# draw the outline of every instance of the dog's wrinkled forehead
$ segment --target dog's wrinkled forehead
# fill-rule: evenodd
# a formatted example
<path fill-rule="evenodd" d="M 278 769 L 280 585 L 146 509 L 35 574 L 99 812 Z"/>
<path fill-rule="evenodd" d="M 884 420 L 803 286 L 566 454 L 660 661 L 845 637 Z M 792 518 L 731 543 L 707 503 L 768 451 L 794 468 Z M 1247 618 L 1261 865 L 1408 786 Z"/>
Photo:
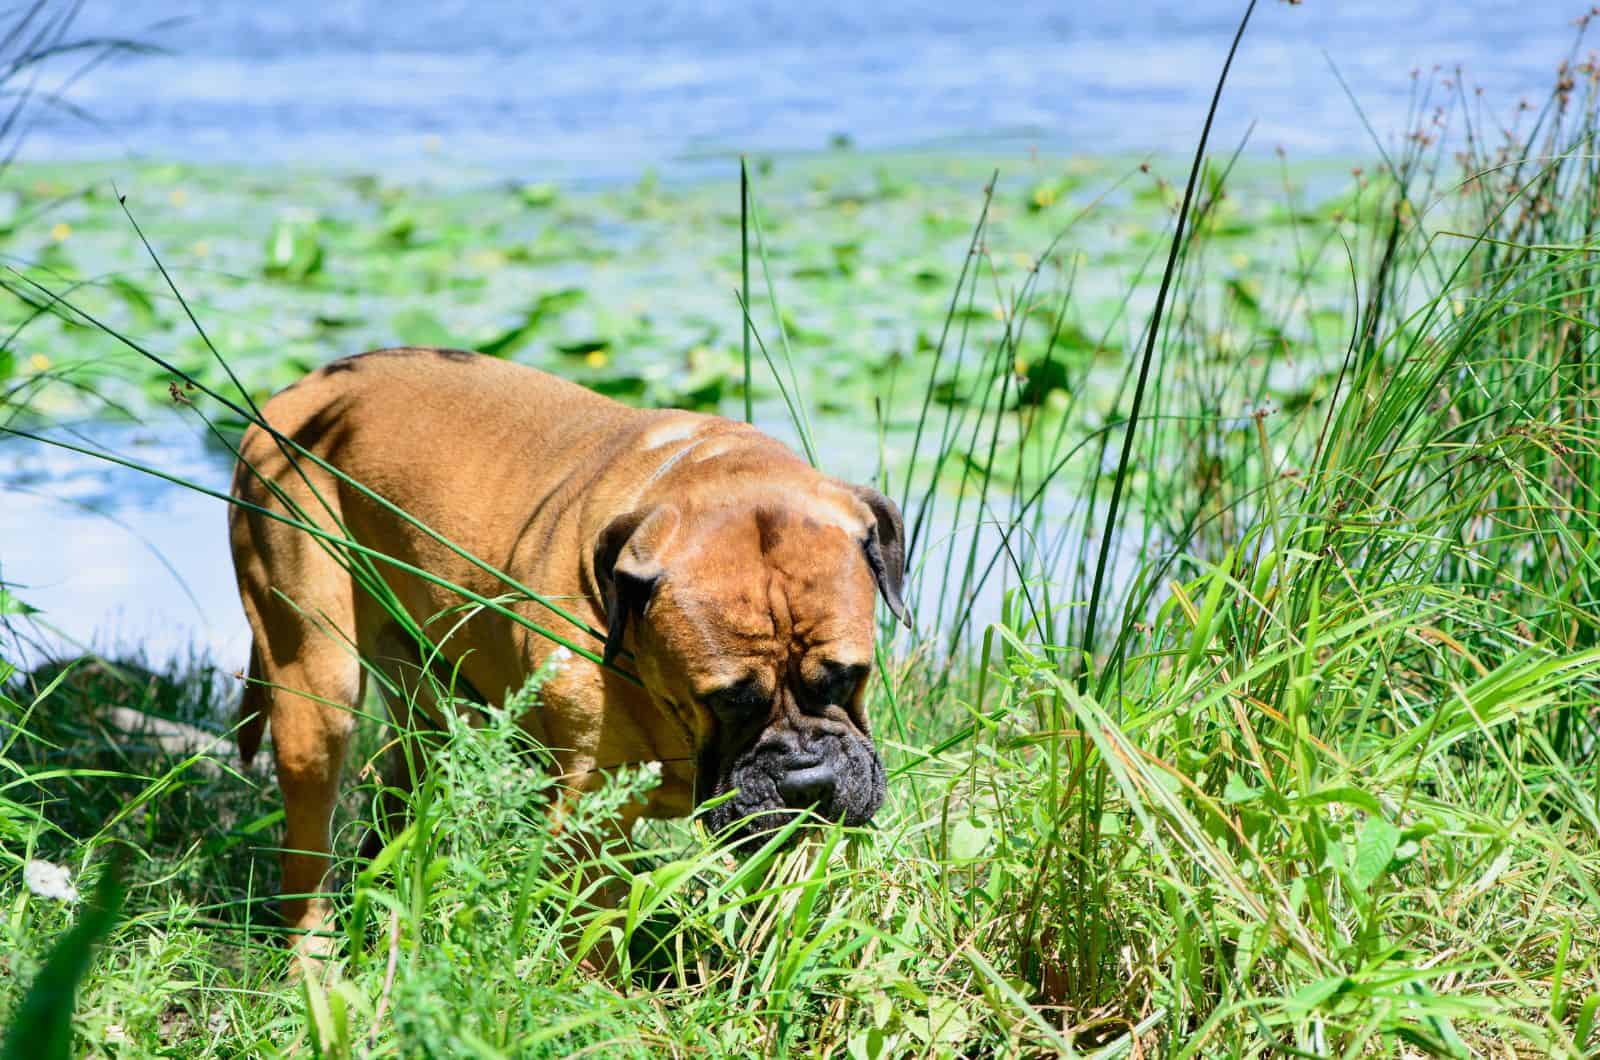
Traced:
<path fill-rule="evenodd" d="M 875 584 L 862 550 L 863 527 L 850 517 L 827 506 L 767 505 L 709 513 L 688 525 L 652 604 L 652 622 L 658 634 L 689 647 L 696 673 L 686 675 L 697 685 L 712 687 L 742 680 L 755 673 L 781 672 L 791 664 L 804 666 L 812 655 L 848 665 L 871 662 L 874 637 Z"/>

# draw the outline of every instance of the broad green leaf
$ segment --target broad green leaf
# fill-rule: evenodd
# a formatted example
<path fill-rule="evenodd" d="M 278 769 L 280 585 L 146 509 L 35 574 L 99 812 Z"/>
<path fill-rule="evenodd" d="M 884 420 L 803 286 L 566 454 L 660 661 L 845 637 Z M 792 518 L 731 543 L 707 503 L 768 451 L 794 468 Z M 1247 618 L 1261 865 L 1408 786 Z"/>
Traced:
<path fill-rule="evenodd" d="M 1224 789 L 1223 802 L 1238 805 L 1252 802 L 1259 798 L 1262 789 L 1249 785 L 1235 772 L 1230 770 Z"/>
<path fill-rule="evenodd" d="M 1355 855 L 1351 868 L 1352 883 L 1359 889 L 1364 890 L 1371 887 L 1383 875 L 1394 856 L 1401 839 L 1401 832 L 1381 816 L 1371 816 L 1365 822 L 1356 842 Z"/>
<path fill-rule="evenodd" d="M 993 838 L 993 829 L 990 824 L 973 817 L 962 817 L 951 826 L 948 839 L 951 858 L 967 861 L 981 857 L 987 850 Z"/>

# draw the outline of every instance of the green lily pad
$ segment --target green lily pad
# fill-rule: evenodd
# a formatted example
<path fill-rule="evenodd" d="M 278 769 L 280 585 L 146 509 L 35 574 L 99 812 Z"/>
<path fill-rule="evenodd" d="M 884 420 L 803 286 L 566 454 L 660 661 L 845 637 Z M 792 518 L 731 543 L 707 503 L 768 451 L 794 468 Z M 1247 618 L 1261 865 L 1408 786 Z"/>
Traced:
<path fill-rule="evenodd" d="M 536 208 L 544 208 L 552 206 L 557 200 L 558 194 L 556 186 L 550 183 L 534 183 L 521 185 L 518 189 L 518 194 L 524 205 Z"/>
<path fill-rule="evenodd" d="M 315 222 L 282 220 L 274 224 L 266 243 L 264 270 L 267 275 L 295 282 L 303 282 L 321 271 L 324 259 L 322 242 Z"/>

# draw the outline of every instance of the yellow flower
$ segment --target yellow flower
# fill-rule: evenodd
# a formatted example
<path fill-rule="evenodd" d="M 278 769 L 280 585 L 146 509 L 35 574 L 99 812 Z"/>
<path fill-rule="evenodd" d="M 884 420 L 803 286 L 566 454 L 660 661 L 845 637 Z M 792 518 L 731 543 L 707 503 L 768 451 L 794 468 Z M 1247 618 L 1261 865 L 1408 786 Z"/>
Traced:
<path fill-rule="evenodd" d="M 595 368 L 603 367 L 608 361 L 608 354 L 603 350 L 596 349 L 586 355 L 585 361 L 588 366 Z"/>
<path fill-rule="evenodd" d="M 65 241 L 70 235 L 72 231 L 70 225 L 65 222 L 58 222 L 51 228 L 50 233 L 51 239 L 58 243 Z"/>
<path fill-rule="evenodd" d="M 39 353 L 32 354 L 28 361 L 28 366 L 30 370 L 36 373 L 41 373 L 49 369 L 51 365 L 51 361 L 45 354 Z"/>
<path fill-rule="evenodd" d="M 197 257 L 204 257 L 209 256 L 211 249 L 208 242 L 204 240 L 200 240 L 193 244 L 192 253 Z"/>
<path fill-rule="evenodd" d="M 170 200 L 173 206 L 181 208 L 185 204 L 187 197 L 186 191 L 182 188 L 175 188 L 170 194 Z"/>

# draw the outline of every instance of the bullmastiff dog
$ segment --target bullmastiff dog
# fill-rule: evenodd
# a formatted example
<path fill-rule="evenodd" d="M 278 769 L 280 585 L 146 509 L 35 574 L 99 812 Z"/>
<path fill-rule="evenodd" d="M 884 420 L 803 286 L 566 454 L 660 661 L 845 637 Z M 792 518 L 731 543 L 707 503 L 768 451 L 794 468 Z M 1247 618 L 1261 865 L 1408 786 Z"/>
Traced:
<path fill-rule="evenodd" d="M 630 763 L 660 762 L 661 783 L 619 822 L 690 814 L 701 801 L 733 794 L 706 812 L 706 824 L 740 842 L 756 838 L 802 808 L 851 825 L 869 821 L 884 796 L 884 773 L 862 704 L 874 657 L 876 599 L 909 625 L 903 600 L 904 536 L 900 512 L 883 494 L 822 475 L 783 445 L 745 423 L 683 411 L 633 409 L 537 370 L 462 351 L 406 348 L 374 351 L 330 363 L 272 398 L 242 440 L 230 518 L 232 555 L 253 642 L 237 735 L 248 762 L 268 729 L 285 809 L 282 911 L 305 947 L 326 922 L 331 820 L 347 748 L 371 668 L 386 676 L 390 714 L 402 724 L 441 707 L 418 674 L 430 661 L 493 705 L 520 688 L 558 646 L 546 637 L 491 609 L 463 612 L 463 595 L 416 574 L 422 570 L 510 609 L 600 655 L 609 666 L 576 654 L 556 671 L 519 724 L 552 755 L 563 802 L 599 785 L 608 769 Z M 392 597 L 438 653 L 425 660 L 417 638 L 351 574 L 349 551 L 329 539 L 346 540 L 401 563 L 373 562 Z M 409 515 L 413 522 L 296 451 L 299 446 Z M 508 579 L 564 608 L 577 624 L 508 587 Z M 295 511 L 327 537 L 276 518 Z"/>

